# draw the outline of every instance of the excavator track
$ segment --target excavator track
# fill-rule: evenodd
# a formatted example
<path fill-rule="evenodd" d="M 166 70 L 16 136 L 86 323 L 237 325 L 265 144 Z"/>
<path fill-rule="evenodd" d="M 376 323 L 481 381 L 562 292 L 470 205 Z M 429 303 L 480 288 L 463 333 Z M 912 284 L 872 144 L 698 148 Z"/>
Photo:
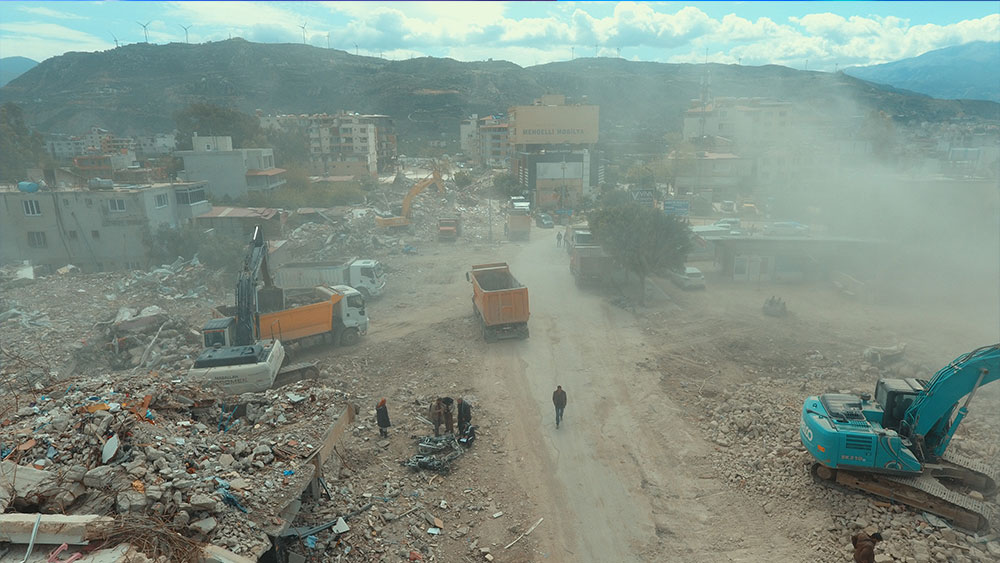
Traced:
<path fill-rule="evenodd" d="M 967 472 L 961 479 L 966 485 L 971 487 L 983 494 L 987 498 L 995 497 L 1000 481 L 1000 469 L 991 465 L 966 456 L 948 451 L 940 458 L 947 465 L 953 465 Z M 940 477 L 936 472 L 932 471 L 934 475 Z"/>
<path fill-rule="evenodd" d="M 994 506 L 948 489 L 933 477 L 926 474 L 914 477 L 895 476 L 830 469 L 814 463 L 812 473 L 817 479 L 826 483 L 835 483 L 850 489 L 864 491 L 883 498 L 934 514 L 952 522 L 957 527 L 975 533 L 985 532 L 990 529 L 991 523 L 996 522 L 997 511 Z"/>

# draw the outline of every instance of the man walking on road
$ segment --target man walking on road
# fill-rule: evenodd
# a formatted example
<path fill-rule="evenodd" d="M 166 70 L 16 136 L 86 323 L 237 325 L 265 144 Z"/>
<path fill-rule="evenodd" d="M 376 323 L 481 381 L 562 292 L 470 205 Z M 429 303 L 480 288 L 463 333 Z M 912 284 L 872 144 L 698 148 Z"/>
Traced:
<path fill-rule="evenodd" d="M 564 410 L 567 403 L 567 395 L 560 385 L 553 393 L 552 399 L 555 407 L 556 417 L 556 428 L 558 428 L 562 419 Z"/>
<path fill-rule="evenodd" d="M 556 237 L 557 241 L 557 248 L 561 247 L 562 245 L 562 233 L 560 232 L 558 232 Z"/>

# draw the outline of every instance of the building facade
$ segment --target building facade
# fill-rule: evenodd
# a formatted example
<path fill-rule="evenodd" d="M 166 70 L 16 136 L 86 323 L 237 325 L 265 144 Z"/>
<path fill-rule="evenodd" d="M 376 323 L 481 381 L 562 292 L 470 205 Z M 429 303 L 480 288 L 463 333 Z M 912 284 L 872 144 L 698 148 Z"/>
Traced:
<path fill-rule="evenodd" d="M 175 152 L 184 162 L 184 170 L 177 173 L 178 177 L 188 181 L 206 181 L 210 196 L 219 200 L 243 197 L 250 191 L 262 191 L 276 189 L 285 183 L 284 175 L 285 169 L 275 168 L 273 149 L 267 148 L 233 149 L 230 137 L 199 137 L 196 133 L 192 140 L 193 150 Z"/>
<path fill-rule="evenodd" d="M 538 208 L 550 210 L 567 210 L 578 206 L 584 197 L 593 197 L 603 178 L 603 171 L 596 149 L 599 136 L 599 106 L 584 104 L 568 104 L 564 95 L 545 95 L 530 106 L 518 106 L 510 108 L 507 130 L 511 150 L 510 169 L 527 193 L 531 194 Z"/>
<path fill-rule="evenodd" d="M 386 115 L 340 112 L 335 114 L 259 116 L 262 127 L 290 131 L 298 131 L 307 137 L 309 154 L 309 173 L 313 175 L 357 176 L 368 175 L 376 177 L 380 174 L 395 172 L 398 155 L 396 128 L 391 117 Z"/>
<path fill-rule="evenodd" d="M 29 260 L 33 265 L 47 265 L 56 268 L 71 264 L 89 272 L 148 268 L 148 250 L 144 237 L 162 225 L 175 227 L 188 223 L 196 216 L 210 210 L 204 181 L 182 183 L 118 186 L 96 189 L 68 189 L 42 190 L 32 193 L 21 192 L 16 186 L 0 186 L 0 264 Z"/>

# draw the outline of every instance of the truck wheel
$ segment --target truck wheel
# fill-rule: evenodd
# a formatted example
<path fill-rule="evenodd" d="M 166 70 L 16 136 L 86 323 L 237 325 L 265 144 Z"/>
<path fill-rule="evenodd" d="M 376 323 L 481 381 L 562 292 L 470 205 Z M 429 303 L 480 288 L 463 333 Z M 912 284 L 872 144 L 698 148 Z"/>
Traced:
<path fill-rule="evenodd" d="M 352 346 L 357 344 L 360 340 L 360 336 L 357 328 L 349 328 L 344 331 L 341 336 L 340 343 L 343 346 Z"/>

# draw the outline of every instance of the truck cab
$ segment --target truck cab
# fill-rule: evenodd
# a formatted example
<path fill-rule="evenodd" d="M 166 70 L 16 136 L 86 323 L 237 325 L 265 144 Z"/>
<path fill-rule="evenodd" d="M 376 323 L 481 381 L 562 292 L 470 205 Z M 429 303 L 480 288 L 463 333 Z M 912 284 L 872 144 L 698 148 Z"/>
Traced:
<path fill-rule="evenodd" d="M 354 261 L 350 267 L 350 286 L 360 291 L 363 295 L 366 294 L 373 297 L 381 294 L 386 284 L 386 277 L 381 263 L 376 260 L 367 259 L 363 260 L 359 259 Z"/>

